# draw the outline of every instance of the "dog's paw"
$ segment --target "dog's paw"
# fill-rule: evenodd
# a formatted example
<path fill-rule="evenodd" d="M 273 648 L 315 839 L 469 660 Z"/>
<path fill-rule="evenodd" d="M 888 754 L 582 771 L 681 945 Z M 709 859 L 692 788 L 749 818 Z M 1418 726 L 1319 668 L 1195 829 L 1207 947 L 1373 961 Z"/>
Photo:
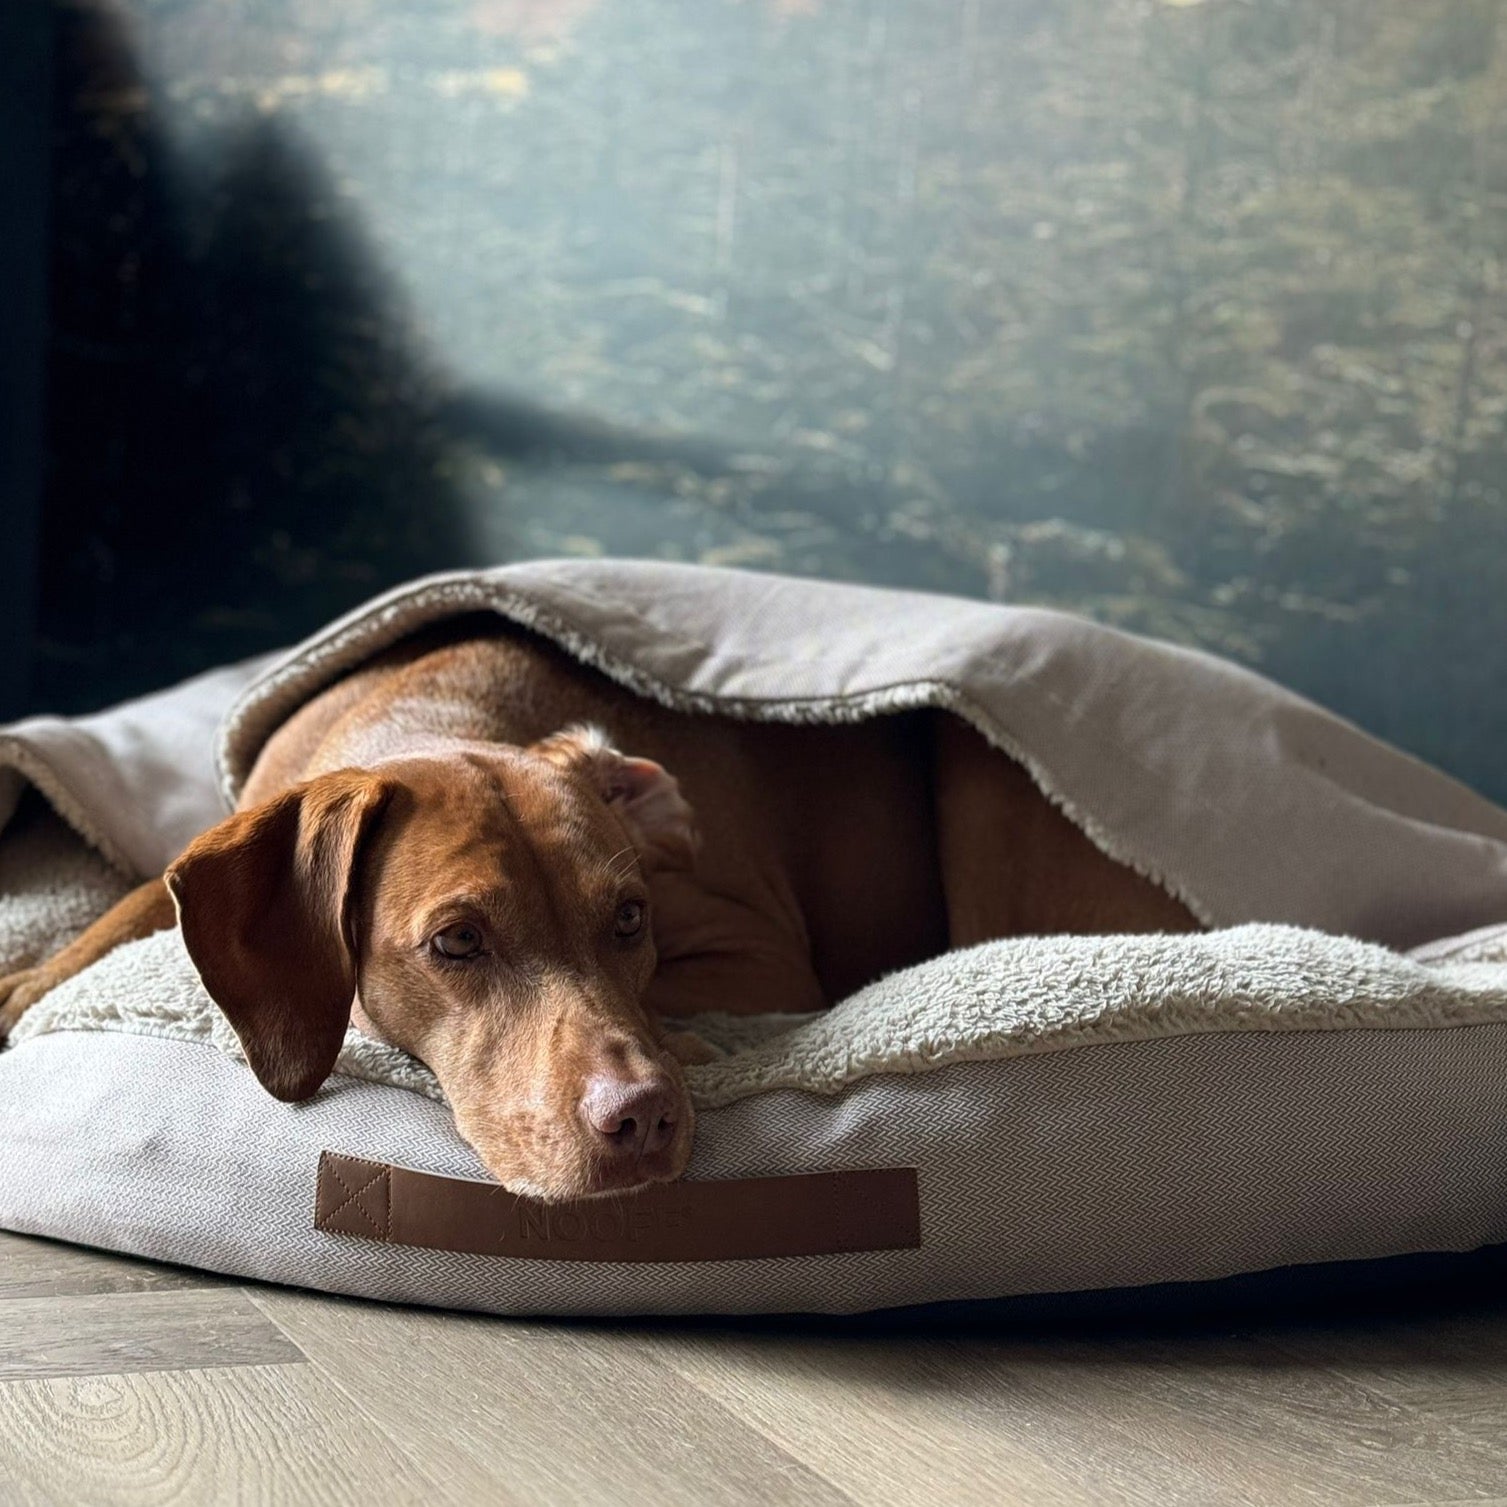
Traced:
<path fill-rule="evenodd" d="M 0 978 L 0 1043 L 5 1040 L 30 1007 L 44 997 L 60 980 L 44 965 L 12 973 Z"/>
<path fill-rule="evenodd" d="M 725 1054 L 693 1032 L 675 1030 L 663 1032 L 662 1039 L 665 1049 L 683 1065 L 702 1065 L 717 1060 Z"/>

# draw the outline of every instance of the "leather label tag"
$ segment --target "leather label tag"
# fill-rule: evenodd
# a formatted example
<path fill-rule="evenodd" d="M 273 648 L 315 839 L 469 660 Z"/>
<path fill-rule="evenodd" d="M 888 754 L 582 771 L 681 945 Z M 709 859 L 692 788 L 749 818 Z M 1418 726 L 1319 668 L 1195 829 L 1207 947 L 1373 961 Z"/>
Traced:
<path fill-rule="evenodd" d="M 328 1151 L 320 1156 L 314 1222 L 316 1230 L 385 1243 L 519 1259 L 648 1263 L 756 1259 L 909 1248 L 921 1246 L 917 1176 L 914 1168 L 881 1168 L 653 1185 L 631 1193 L 550 1205 L 509 1193 L 498 1184 L 440 1176 Z"/>

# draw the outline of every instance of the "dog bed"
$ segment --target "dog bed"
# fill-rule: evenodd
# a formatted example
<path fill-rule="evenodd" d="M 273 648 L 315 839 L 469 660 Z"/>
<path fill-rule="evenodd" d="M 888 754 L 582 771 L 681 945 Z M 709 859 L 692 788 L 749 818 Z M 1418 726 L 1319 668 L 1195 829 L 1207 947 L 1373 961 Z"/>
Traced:
<path fill-rule="evenodd" d="M 258 1087 L 171 931 L 121 949 L 35 1007 L 0 1058 L 0 1226 L 253 1277 L 360 1295 L 518 1315 L 854 1311 L 899 1304 L 1194 1282 L 1296 1265 L 1494 1246 L 1507 1238 L 1507 813 L 1323 711 L 1232 665 L 1054 613 L 648 562 L 542 562 L 430 579 L 389 594 L 274 662 L 238 666 L 88 720 L 33 719 L 0 737 L 0 969 L 41 956 L 223 813 L 268 734 L 315 689 L 421 625 L 469 611 L 504 612 L 644 695 L 690 711 L 803 721 L 847 720 L 925 704 L 951 709 L 1012 755 L 1105 851 L 1165 884 L 1213 929 L 1196 937 L 1014 938 L 894 973 L 817 1017 L 703 1018 L 696 1025 L 725 1055 L 688 1073 L 699 1117 L 689 1178 L 648 1194 L 547 1211 L 490 1184 L 420 1064 L 351 1031 L 334 1078 L 307 1104 L 280 1105 Z"/>

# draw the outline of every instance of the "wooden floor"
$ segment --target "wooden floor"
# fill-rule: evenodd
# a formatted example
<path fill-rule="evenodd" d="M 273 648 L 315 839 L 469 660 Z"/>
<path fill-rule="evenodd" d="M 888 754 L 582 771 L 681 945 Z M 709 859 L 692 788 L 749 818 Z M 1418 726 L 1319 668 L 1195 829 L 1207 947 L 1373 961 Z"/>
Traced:
<path fill-rule="evenodd" d="M 1031 1329 L 974 1323 L 588 1325 L 523 1323 L 408 1310 L 236 1283 L 0 1234 L 0 1503 L 463 1503 L 702 1504 L 735 1503 L 1100 1504 L 1507 1503 L 1507 1302 L 1434 1303 L 1347 1319 L 1172 1328 Z"/>

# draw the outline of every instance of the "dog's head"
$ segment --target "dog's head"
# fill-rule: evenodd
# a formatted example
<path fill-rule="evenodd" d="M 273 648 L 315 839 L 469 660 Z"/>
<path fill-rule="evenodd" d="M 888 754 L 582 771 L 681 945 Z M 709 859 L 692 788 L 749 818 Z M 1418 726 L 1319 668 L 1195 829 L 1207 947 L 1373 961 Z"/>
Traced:
<path fill-rule="evenodd" d="M 320 775 L 203 833 L 167 872 L 186 946 L 209 993 L 230 1021 L 260 1082 L 277 1097 L 292 1101 L 312 1096 L 334 1066 L 354 1005 L 383 1038 L 429 1064 L 447 1095 L 460 1130 L 496 1177 L 512 1190 L 552 1200 L 585 1196 L 678 1177 L 688 1161 L 693 1123 L 683 1075 L 640 1002 L 656 965 L 647 875 L 692 863 L 696 840 L 691 812 L 670 775 L 653 761 L 623 756 L 590 729 L 572 729 L 525 749 L 477 744 Z"/>

